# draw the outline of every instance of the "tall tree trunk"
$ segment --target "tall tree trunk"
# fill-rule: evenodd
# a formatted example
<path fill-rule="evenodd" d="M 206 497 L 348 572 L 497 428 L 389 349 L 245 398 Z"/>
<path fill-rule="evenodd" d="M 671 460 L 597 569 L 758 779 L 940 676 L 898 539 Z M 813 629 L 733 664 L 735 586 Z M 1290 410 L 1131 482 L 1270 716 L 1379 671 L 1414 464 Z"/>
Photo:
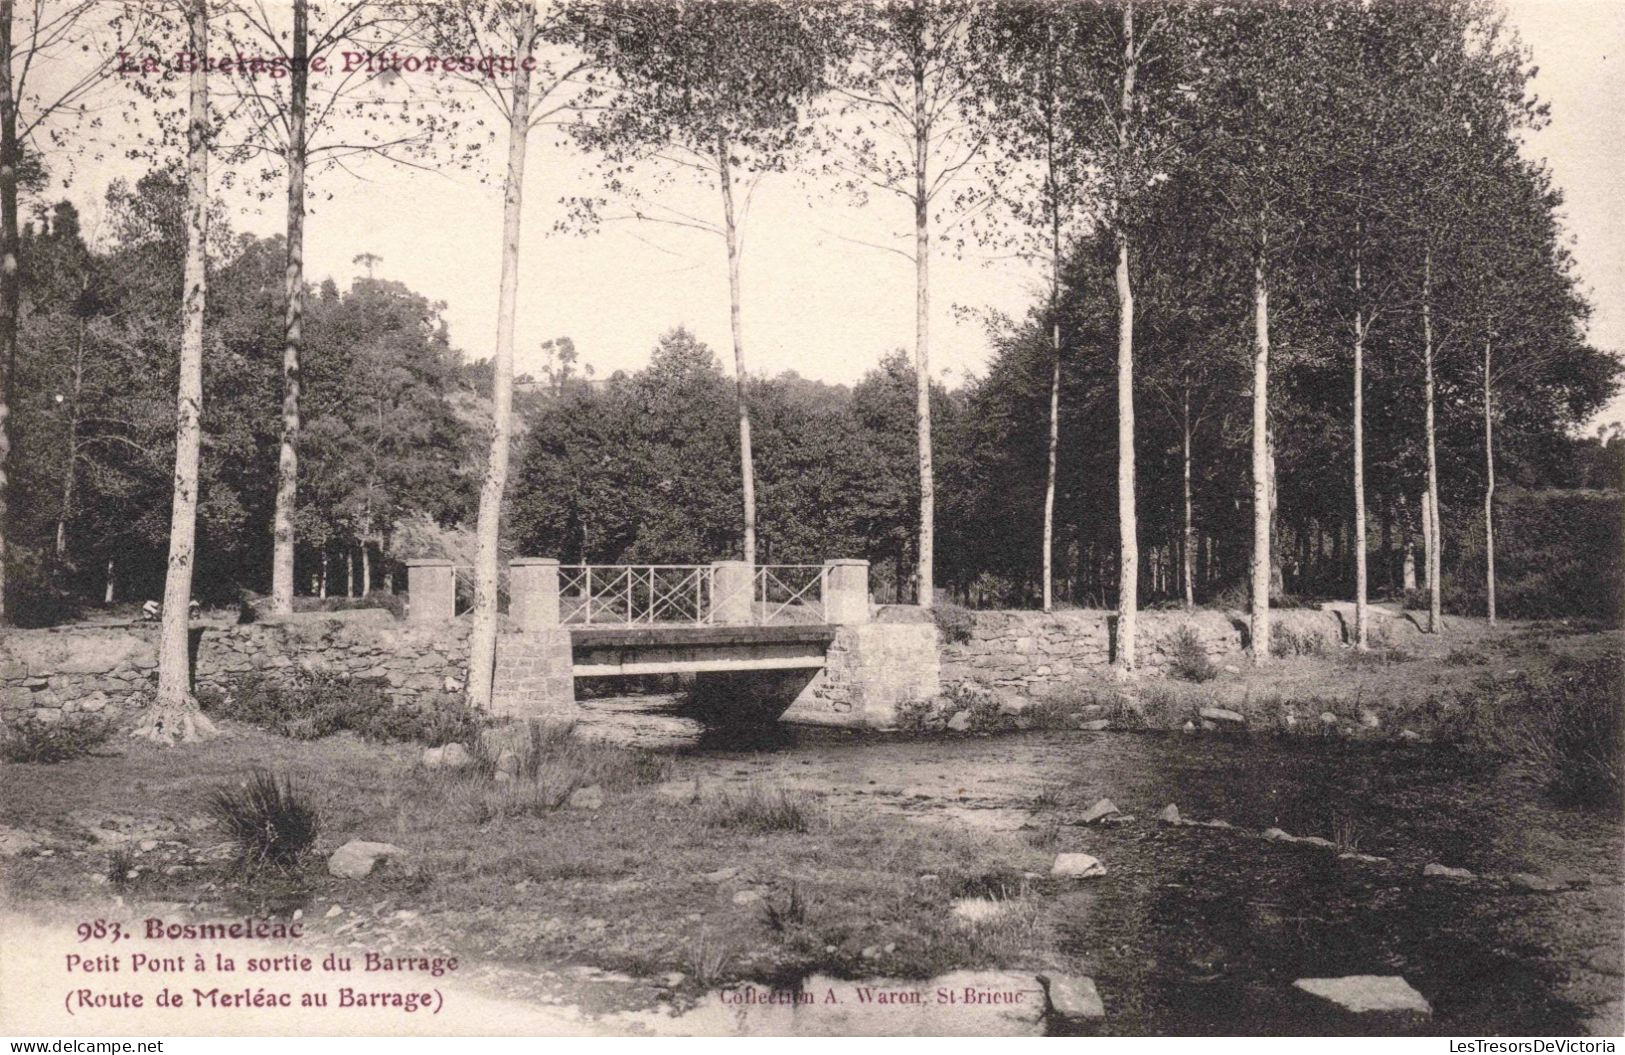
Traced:
<path fill-rule="evenodd" d="M 345 585 L 347 598 L 354 598 L 356 594 L 355 563 L 355 547 L 346 543 L 345 550 L 346 580 Z"/>
<path fill-rule="evenodd" d="M 76 481 L 83 378 L 86 323 L 81 315 L 77 320 L 67 439 L 65 449 L 66 464 L 55 532 L 55 558 L 60 563 L 67 559 L 67 524 L 72 515 Z M 81 294 L 88 288 L 88 277 L 81 280 Z"/>
<path fill-rule="evenodd" d="M 1484 355 L 1484 412 L 1486 483 L 1484 504 L 1486 571 L 1486 606 L 1488 623 L 1493 626 L 1497 622 L 1496 600 L 1495 545 L 1493 511 L 1495 484 L 1491 355 L 1491 344 L 1486 340 Z"/>
<path fill-rule="evenodd" d="M 916 332 L 916 410 L 920 498 L 916 586 L 917 604 L 930 608 L 934 601 L 934 479 L 932 463 L 929 344 L 929 264 L 930 260 L 927 167 L 930 122 L 925 85 L 925 71 L 921 61 L 914 65 L 915 192 Z"/>
<path fill-rule="evenodd" d="M 1401 532 L 1403 553 L 1402 557 L 1401 584 L 1402 591 L 1407 595 L 1415 591 L 1418 586 L 1413 525 L 1409 507 L 1409 501 L 1402 493 L 1399 497 L 1400 507 L 1399 517 Z"/>
<path fill-rule="evenodd" d="M 1431 308 L 1431 249 L 1425 252 L 1422 309 L 1424 332 L 1425 396 L 1425 431 L 1429 501 L 1428 509 L 1431 542 L 1427 564 L 1429 598 L 1428 631 L 1432 633 L 1442 632 L 1442 538 L 1435 421 L 1435 371 Z"/>
<path fill-rule="evenodd" d="M 1183 526 L 1181 559 L 1185 608 L 1194 608 L 1196 548 L 1196 532 L 1194 524 L 1192 489 L 1192 442 L 1190 414 L 1190 393 L 1187 385 L 1184 395 L 1182 407 L 1182 470 Z"/>
<path fill-rule="evenodd" d="M 109 605 L 114 604 L 116 591 L 115 566 L 114 558 L 109 558 L 106 565 L 106 571 L 104 595 L 104 604 Z"/>
<path fill-rule="evenodd" d="M 1114 229 L 1117 252 L 1115 282 L 1118 304 L 1117 380 L 1118 435 L 1117 484 L 1119 535 L 1119 582 L 1117 612 L 1117 644 L 1114 665 L 1121 676 L 1133 675 L 1137 664 L 1138 525 L 1136 512 L 1133 377 L 1133 327 L 1134 305 L 1130 268 L 1130 242 L 1122 214 L 1125 203 L 1118 201 Z M 1134 33 L 1134 5 L 1131 1 L 1123 8 L 1124 62 L 1117 129 L 1119 154 L 1126 157 L 1129 149 L 1129 128 L 1134 102 L 1137 51 Z M 1117 193 L 1126 195 L 1127 189 L 1119 187 Z"/>
<path fill-rule="evenodd" d="M 184 269 L 184 322 L 181 342 L 176 425 L 176 449 L 168 561 L 159 640 L 159 680 L 157 697 L 135 733 L 158 742 L 194 741 L 214 735 L 214 725 L 201 712 L 191 691 L 189 628 L 198 499 L 204 320 L 206 300 L 206 247 L 208 220 L 208 98 L 206 65 L 208 12 L 206 0 L 194 0 L 188 9 L 190 48 L 197 61 L 190 74 L 186 211 L 187 247 Z"/>
<path fill-rule="evenodd" d="M 1362 306 L 1357 303 L 1354 320 L 1353 375 L 1353 460 L 1355 591 L 1355 648 L 1363 652 L 1368 648 L 1367 562 L 1366 543 L 1367 533 L 1364 464 L 1363 388 L 1364 370 L 1365 321 Z M 1355 295 L 1358 302 L 1362 294 L 1361 262 L 1357 245 L 1354 275 Z"/>
<path fill-rule="evenodd" d="M 1252 432 L 1253 545 L 1250 565 L 1251 587 L 1250 636 L 1253 661 L 1261 666 L 1270 660 L 1271 516 L 1273 503 L 1268 411 L 1268 359 L 1269 353 L 1268 290 L 1262 249 L 1255 258 L 1254 281 L 1254 345 L 1252 399 Z"/>
<path fill-rule="evenodd" d="M 725 137 L 719 136 L 717 145 L 719 182 L 723 199 L 730 299 L 730 321 L 734 352 L 744 520 L 743 537 L 743 561 L 754 567 L 756 563 L 756 506 L 750 422 L 747 397 L 747 382 L 741 313 L 741 292 L 738 245 L 729 145 Z"/>
<path fill-rule="evenodd" d="M 1045 67 L 1046 85 L 1046 180 L 1050 211 L 1051 269 L 1050 309 L 1052 325 L 1052 354 L 1043 528 L 1042 579 L 1042 610 L 1049 613 L 1053 608 L 1054 551 L 1054 510 L 1057 484 L 1058 426 L 1062 344 L 1059 296 L 1061 261 L 1060 230 L 1060 205 L 1054 148 L 1056 136 L 1054 117 L 1055 105 L 1054 80 L 1054 26 L 1047 22 L 1049 50 Z"/>
<path fill-rule="evenodd" d="M 510 454 L 514 332 L 521 226 L 523 178 L 530 119 L 530 72 L 523 61 L 516 63 L 511 86 L 508 167 L 506 178 L 498 321 L 493 366 L 493 410 L 488 458 L 479 501 L 474 576 L 474 596 L 466 693 L 469 705 L 489 710 L 494 676 L 498 612 L 498 547 L 502 506 Z M 518 37 L 520 55 L 529 56 L 533 41 L 535 11 L 529 2 L 522 4 Z"/>
<path fill-rule="evenodd" d="M 1434 534 L 1435 522 L 1432 512 L 1432 494 L 1425 486 L 1419 500 L 1419 514 L 1421 522 L 1423 549 L 1423 580 L 1425 584 L 1430 581 L 1433 554 L 1436 544 Z"/>
<path fill-rule="evenodd" d="M 18 101 L 13 92 L 13 39 L 14 0 L 0 0 L 0 346 L 0 451 L 0 626 L 10 622 L 6 587 L 10 565 L 9 494 L 11 438 L 9 416 L 14 403 L 20 305 L 20 281 L 18 207 L 18 184 L 20 153 L 17 126 Z"/>
<path fill-rule="evenodd" d="M 370 595 L 372 582 L 370 552 L 369 546 L 364 537 L 361 546 L 361 588 L 360 597 L 365 598 Z"/>
<path fill-rule="evenodd" d="M 300 374 L 304 296 L 303 243 L 306 152 L 305 129 L 307 89 L 307 0 L 293 0 L 293 27 L 288 120 L 288 172 L 286 237 L 285 316 L 282 426 L 273 522 L 273 561 L 270 606 L 273 613 L 291 613 L 294 590 L 295 535 L 294 518 L 297 500 Z"/>
<path fill-rule="evenodd" d="M 317 580 L 317 595 L 319 600 L 325 600 L 328 592 L 330 553 L 325 543 L 320 550 L 319 576 Z"/>

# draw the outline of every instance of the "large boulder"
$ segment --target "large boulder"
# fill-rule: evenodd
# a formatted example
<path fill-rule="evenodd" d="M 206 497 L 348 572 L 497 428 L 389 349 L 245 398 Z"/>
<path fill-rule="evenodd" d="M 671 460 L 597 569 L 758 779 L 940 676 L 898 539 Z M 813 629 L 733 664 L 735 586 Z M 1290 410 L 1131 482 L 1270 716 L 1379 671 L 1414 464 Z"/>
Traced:
<path fill-rule="evenodd" d="M 1045 984 L 1051 1014 L 1071 1020 L 1097 1020 L 1105 1017 L 1105 1008 L 1093 979 L 1087 976 L 1040 976 L 1039 980 Z"/>
<path fill-rule="evenodd" d="M 1052 865 L 1051 876 L 1074 878 L 1089 878 L 1106 874 L 1106 867 L 1097 858 L 1085 853 L 1072 852 L 1057 854 Z"/>
<path fill-rule="evenodd" d="M 352 840 L 339 847 L 328 860 L 328 873 L 340 878 L 361 879 L 371 875 L 380 865 L 405 857 L 408 851 L 392 844 L 359 840 Z"/>

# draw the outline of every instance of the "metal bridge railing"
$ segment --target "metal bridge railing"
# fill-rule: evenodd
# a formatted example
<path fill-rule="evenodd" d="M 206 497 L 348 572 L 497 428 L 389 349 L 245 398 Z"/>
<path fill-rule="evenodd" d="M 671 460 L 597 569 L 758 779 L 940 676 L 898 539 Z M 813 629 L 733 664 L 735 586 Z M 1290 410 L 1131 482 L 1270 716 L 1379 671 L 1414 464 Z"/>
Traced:
<path fill-rule="evenodd" d="M 559 613 L 562 624 L 623 626 L 667 624 L 706 625 L 774 625 L 825 622 L 828 572 L 824 565 L 769 565 L 752 568 L 724 565 L 585 565 L 559 566 Z"/>

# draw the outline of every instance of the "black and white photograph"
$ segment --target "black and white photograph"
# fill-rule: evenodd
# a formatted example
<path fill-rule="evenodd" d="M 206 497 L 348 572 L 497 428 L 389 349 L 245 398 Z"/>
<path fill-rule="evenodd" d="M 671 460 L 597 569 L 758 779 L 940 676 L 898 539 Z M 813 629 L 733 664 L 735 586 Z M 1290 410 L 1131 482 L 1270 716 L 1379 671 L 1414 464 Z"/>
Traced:
<path fill-rule="evenodd" d="M 488 1038 L 882 1037 L 1062 1037 L 1118 1048 L 1137 1038 L 1389 1038 L 1435 1052 L 1612 1052 L 1625 1035 L 1625 10 L 1623 0 L 0 0 L 0 1031 L 14 1052 L 240 1052 L 260 1040 Z"/>

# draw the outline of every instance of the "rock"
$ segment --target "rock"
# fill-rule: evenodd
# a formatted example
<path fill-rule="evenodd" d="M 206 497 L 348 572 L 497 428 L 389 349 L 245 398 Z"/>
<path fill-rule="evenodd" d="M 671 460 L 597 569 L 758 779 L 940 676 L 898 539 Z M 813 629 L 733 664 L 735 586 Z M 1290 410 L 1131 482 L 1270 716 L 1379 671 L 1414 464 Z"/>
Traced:
<path fill-rule="evenodd" d="M 1230 829 L 1234 826 L 1229 822 L 1222 819 L 1211 819 L 1206 821 L 1196 822 L 1201 826 L 1220 829 Z"/>
<path fill-rule="evenodd" d="M 662 975 L 660 980 L 662 985 L 666 988 L 675 988 L 681 985 L 687 978 L 686 973 L 679 971 L 671 971 Z"/>
<path fill-rule="evenodd" d="M 1181 727 L 1182 731 L 1187 732 L 1193 732 L 1196 728 L 1194 722 L 1187 720 Z"/>
<path fill-rule="evenodd" d="M 1323 848 L 1336 849 L 1335 843 L 1322 837 L 1308 836 L 1295 838 L 1293 841 L 1304 844 L 1314 845 Z"/>
<path fill-rule="evenodd" d="M 947 722 L 947 729 L 957 732 L 963 732 L 969 729 L 970 721 L 970 712 L 967 710 L 962 710 L 955 713 Z"/>
<path fill-rule="evenodd" d="M 860 952 L 860 957 L 864 959 L 877 959 L 881 954 L 881 949 L 877 944 L 863 948 Z"/>
<path fill-rule="evenodd" d="M 1474 873 L 1467 869 L 1451 867 L 1436 863 L 1429 863 L 1424 866 L 1422 874 L 1426 877 L 1436 877 L 1463 880 L 1469 880 L 1475 878 Z"/>
<path fill-rule="evenodd" d="M 1057 853 L 1049 873 L 1054 876 L 1077 878 L 1085 878 L 1106 875 L 1106 867 L 1096 858 L 1086 853 Z"/>
<path fill-rule="evenodd" d="M 1506 880 L 1509 887 L 1523 892 L 1534 893 L 1548 893 L 1566 890 L 1567 884 L 1551 878 L 1530 873 L 1519 872 L 1508 874 Z"/>
<path fill-rule="evenodd" d="M 1078 1020 L 1097 1020 L 1105 1017 L 1105 1009 L 1093 979 L 1087 976 L 1040 976 L 1039 981 L 1045 985 L 1050 1013 L 1065 1019 Z"/>
<path fill-rule="evenodd" d="M 423 767 L 431 769 L 436 769 L 441 767 L 443 763 L 444 747 L 434 747 L 432 748 L 425 748 L 421 755 L 420 762 Z"/>
<path fill-rule="evenodd" d="M 712 883 L 721 883 L 737 877 L 743 869 L 737 866 L 729 866 L 711 872 L 702 874 L 701 878 Z"/>
<path fill-rule="evenodd" d="M 950 912 L 954 917 L 967 923 L 975 924 L 995 919 L 1003 915 L 1008 910 L 1008 902 L 973 897 L 956 899 L 952 902 Z"/>
<path fill-rule="evenodd" d="M 1232 664 L 1225 664 L 1222 669 L 1227 673 L 1235 675 L 1241 673 L 1239 666 Z"/>
<path fill-rule="evenodd" d="M 1109 798 L 1102 798 L 1092 805 L 1080 818 L 1080 823 L 1089 824 L 1121 812 Z"/>
<path fill-rule="evenodd" d="M 460 743 L 455 742 L 444 745 L 442 749 L 442 764 L 448 769 L 459 769 L 467 767 L 473 763 L 473 757 L 466 747 Z"/>
<path fill-rule="evenodd" d="M 1271 841 L 1294 842 L 1297 838 L 1277 827 L 1272 827 L 1264 830 L 1260 835 L 1266 840 Z"/>
<path fill-rule="evenodd" d="M 341 878 L 352 879 L 364 878 L 371 874 L 380 863 L 405 856 L 407 852 L 401 848 L 388 843 L 351 840 L 338 848 L 328 860 L 328 873 Z"/>
<path fill-rule="evenodd" d="M 1335 713 L 1328 711 L 1323 711 L 1319 716 L 1319 721 L 1325 725 L 1335 725 L 1338 721 L 1338 717 Z"/>
<path fill-rule="evenodd" d="M 604 797 L 602 789 L 599 784 L 575 789 L 570 794 L 567 801 L 568 808 L 596 810 L 604 805 Z"/>
<path fill-rule="evenodd" d="M 1380 718 L 1373 711 L 1365 710 L 1360 713 L 1360 724 L 1366 728 L 1373 729 L 1379 728 L 1381 724 Z"/>
<path fill-rule="evenodd" d="M 6 827 L 0 827 L 0 856 L 13 856 L 36 848 L 39 844 L 38 838 L 31 833 L 18 829 Z"/>
<path fill-rule="evenodd" d="M 158 845 L 157 840 L 151 839 L 145 839 L 138 842 L 139 849 L 143 852 L 149 852 L 155 849 Z"/>
<path fill-rule="evenodd" d="M 662 802 L 673 804 L 690 804 L 698 800 L 700 793 L 699 782 L 692 780 L 686 781 L 667 781 L 654 786 L 654 795 Z"/>
<path fill-rule="evenodd" d="M 1220 723 L 1226 723 L 1236 725 L 1245 725 L 1245 718 L 1240 713 L 1233 710 L 1215 707 L 1204 707 L 1199 712 L 1199 716 L 1205 720 Z"/>
<path fill-rule="evenodd" d="M 1401 730 L 1399 734 L 1399 739 L 1412 742 L 1419 741 L 1423 739 L 1422 735 L 1411 729 L 1407 728 Z"/>
<path fill-rule="evenodd" d="M 1156 819 L 1161 823 L 1177 825 L 1183 823 L 1177 805 L 1170 803 L 1163 808 L 1158 814 Z"/>
<path fill-rule="evenodd" d="M 324 915 L 324 918 L 331 919 L 336 917 L 342 914 L 343 910 L 339 905 L 332 905 Z"/>
<path fill-rule="evenodd" d="M 761 902 L 763 898 L 761 891 L 753 889 L 746 889 L 736 892 L 732 897 L 732 904 L 739 906 L 746 906 Z"/>
<path fill-rule="evenodd" d="M 1101 718 L 1084 721 L 1077 724 L 1077 728 L 1084 731 L 1104 731 L 1109 729 L 1111 723 L 1109 719 Z"/>
<path fill-rule="evenodd" d="M 1387 859 L 1380 856 L 1356 852 L 1345 852 L 1338 855 L 1339 860 L 1352 860 L 1364 863 L 1384 863 Z"/>
<path fill-rule="evenodd" d="M 1293 984 L 1296 988 L 1337 1005 L 1353 1013 L 1399 1013 L 1431 1016 L 1432 1010 L 1427 1000 L 1399 976 L 1359 975 L 1336 978 L 1308 978 L 1296 980 Z"/>

